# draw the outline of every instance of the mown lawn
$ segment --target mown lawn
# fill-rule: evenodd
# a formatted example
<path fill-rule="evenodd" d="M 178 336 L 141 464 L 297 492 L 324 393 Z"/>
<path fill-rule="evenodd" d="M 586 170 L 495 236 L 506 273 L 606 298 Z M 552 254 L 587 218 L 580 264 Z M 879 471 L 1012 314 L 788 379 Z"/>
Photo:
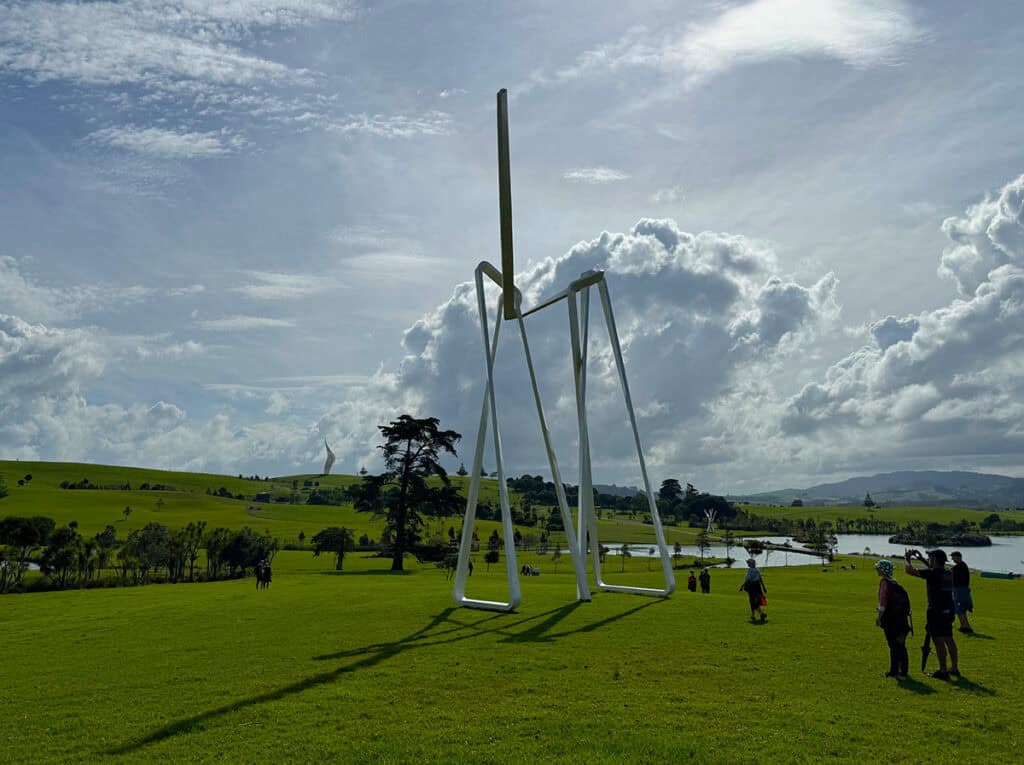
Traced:
<path fill-rule="evenodd" d="M 1023 744 L 1018 705 L 1024 686 L 1022 583 L 975 579 L 977 637 L 960 639 L 964 679 L 947 683 L 921 677 L 912 653 L 912 679 L 900 684 L 882 677 L 888 657 L 881 632 L 873 626 L 875 575 L 861 565 L 855 572 L 805 567 L 766 571 L 771 618 L 765 626 L 748 624 L 740 570 L 713 572 L 711 596 L 681 592 L 667 600 L 598 593 L 590 604 L 576 604 L 568 559 L 552 574 L 550 556 L 541 563 L 543 575 L 523 579 L 524 605 L 513 615 L 453 609 L 445 575 L 431 566 L 389 575 L 386 560 L 350 555 L 341 574 L 333 571 L 333 560 L 296 551 L 278 554 L 271 590 L 256 592 L 253 580 L 21 595 L 0 598 L 0 654 L 5 658 L 0 709 L 2 760 L 13 762 L 285 762 L 289 761 L 422 762 L 855 762 L 944 758 L 963 763 L 1018 762 Z M 487 568 L 478 560 L 470 594 L 495 597 L 504 593 L 503 564 Z M 631 559 L 621 579 L 653 585 L 660 581 L 643 560 Z M 907 586 L 919 611 L 917 645 L 923 620 L 923 584 L 912 580 Z"/>

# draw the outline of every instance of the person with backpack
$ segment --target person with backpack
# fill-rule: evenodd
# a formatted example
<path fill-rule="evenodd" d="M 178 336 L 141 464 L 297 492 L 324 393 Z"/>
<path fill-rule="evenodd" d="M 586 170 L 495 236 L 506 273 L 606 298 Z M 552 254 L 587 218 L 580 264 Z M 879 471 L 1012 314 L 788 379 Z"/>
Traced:
<path fill-rule="evenodd" d="M 752 558 L 747 560 L 748 568 L 744 580 L 739 589 L 747 592 L 751 614 L 751 622 L 766 622 L 767 616 L 765 609 L 767 603 L 766 598 L 767 590 L 760 572 L 756 566 L 756 560 Z"/>
<path fill-rule="evenodd" d="M 907 677 L 909 668 L 909 659 L 906 643 L 907 636 L 912 630 L 910 619 L 911 610 L 908 593 L 894 578 L 894 566 L 891 561 L 882 559 L 876 562 L 875 568 L 880 578 L 878 593 L 878 607 L 876 625 L 882 628 L 889 648 L 890 658 L 889 671 L 885 673 L 885 677 Z"/>

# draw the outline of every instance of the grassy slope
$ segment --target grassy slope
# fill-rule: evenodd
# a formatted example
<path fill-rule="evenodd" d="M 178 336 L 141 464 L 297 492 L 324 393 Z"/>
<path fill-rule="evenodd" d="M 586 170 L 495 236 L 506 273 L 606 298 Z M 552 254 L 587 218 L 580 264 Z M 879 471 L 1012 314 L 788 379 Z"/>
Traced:
<path fill-rule="evenodd" d="M 283 541 L 295 540 L 301 530 L 309 537 L 327 526 L 341 525 L 353 529 L 357 538 L 364 533 L 377 540 L 383 528 L 382 520 L 356 511 L 349 505 L 338 507 L 253 502 L 252 497 L 263 491 L 275 496 L 290 496 L 294 479 L 301 489 L 304 480 L 318 481 L 322 487 L 342 487 L 359 480 L 356 476 L 334 475 L 330 476 L 306 475 L 280 477 L 267 482 L 227 476 L 72 463 L 0 461 L 0 476 L 4 476 L 11 495 L 0 501 L 0 515 L 47 515 L 62 524 L 77 520 L 83 533 L 91 535 L 103 530 L 106 525 L 114 524 L 120 538 L 154 520 L 175 529 L 195 520 L 206 520 L 210 528 L 218 526 L 237 528 L 247 525 L 260 532 L 266 530 Z M 601 539 L 633 543 L 653 543 L 653 527 L 636 522 L 608 520 L 600 522 Z M 100 486 L 131 484 L 132 490 L 60 490 L 61 481 L 78 481 L 84 478 Z M 483 478 L 480 491 L 481 500 L 498 505 L 497 481 Z M 666 535 L 669 542 L 693 543 L 694 530 L 669 528 Z M 249 499 L 237 500 L 207 495 L 205 490 L 215 491 L 222 487 Z M 460 527 L 459 518 L 433 522 L 430 529 L 444 533 L 449 526 Z M 138 491 L 142 483 L 173 485 L 175 491 Z M 484 540 L 499 523 L 478 521 L 478 533 Z M 452 480 L 466 495 L 470 479 L 453 475 Z M 24 487 L 17 486 L 17 478 L 30 473 L 34 479 Z M 133 509 L 126 521 L 122 512 L 126 505 Z M 523 532 L 539 533 L 539 529 L 521 528 Z M 518 502 L 518 495 L 511 493 L 512 502 Z"/>
<path fill-rule="evenodd" d="M 1024 686 L 1022 583 L 976 579 L 978 638 L 960 640 L 965 680 L 949 684 L 920 677 L 912 651 L 913 680 L 900 685 L 881 677 L 888 658 L 881 633 L 872 624 L 876 579 L 869 570 L 823 573 L 816 566 L 767 572 L 771 617 L 767 625 L 748 625 L 740 570 L 714 572 L 710 597 L 683 592 L 666 601 L 599 593 L 591 604 L 574 604 L 570 566 L 541 559 L 542 576 L 523 580 L 524 604 L 514 615 L 451 609 L 449 584 L 435 568 L 389 576 L 381 559 L 350 557 L 342 575 L 306 552 L 278 554 L 272 589 L 256 593 L 252 581 L 6 596 L 0 605 L 0 655 L 7 657 L 0 703 L 0 740 L 5 742 L 3 759 L 16 762 L 150 761 L 389 761 L 746 762 L 754 751 L 759 762 L 920 760 L 942 750 L 962 763 L 1015 762 L 1024 743 L 1017 703 Z M 470 593 L 491 598 L 503 594 L 501 568 L 478 565 Z M 655 585 L 658 577 L 635 558 L 622 578 Z M 923 603 L 923 584 L 908 584 L 915 605 Z"/>
<path fill-rule="evenodd" d="M 357 538 L 363 533 L 378 539 L 384 524 L 379 518 L 357 512 L 350 506 L 317 506 L 301 504 L 256 503 L 251 499 L 259 492 L 270 492 L 273 497 L 291 495 L 293 480 L 297 480 L 301 491 L 303 480 L 318 481 L 322 487 L 342 487 L 359 480 L 356 476 L 334 475 L 330 476 L 302 475 L 276 478 L 269 482 L 226 476 L 71 463 L 0 461 L 0 475 L 5 478 L 10 494 L 0 501 L 0 517 L 11 515 L 46 515 L 62 523 L 77 521 L 82 532 L 89 535 L 102 531 L 107 524 L 113 524 L 122 538 L 130 531 L 154 520 L 175 529 L 195 520 L 207 520 L 209 527 L 240 528 L 247 525 L 260 532 L 265 529 L 283 541 L 294 540 L 301 530 L 309 537 L 327 526 L 342 525 L 354 530 Z M 130 484 L 133 490 L 63 490 L 58 487 L 63 480 L 77 481 L 83 478 L 101 486 Z M 481 487 L 481 499 L 498 504 L 497 481 L 484 478 Z M 239 500 L 206 495 L 206 490 L 215 491 L 222 487 L 234 494 L 244 494 L 249 499 Z M 175 491 L 138 491 L 143 483 L 160 483 L 174 487 Z M 479 533 L 488 534 L 497 523 L 482 521 Z M 17 479 L 29 473 L 34 479 L 24 487 L 17 486 Z M 122 512 L 126 505 L 133 509 L 126 521 Z M 452 480 L 458 485 L 469 481 L 455 476 Z"/>
<path fill-rule="evenodd" d="M 921 506 L 891 507 L 882 507 L 870 511 L 862 506 L 790 507 L 779 507 L 763 505 L 741 505 L 742 508 L 760 516 L 797 519 L 814 518 L 818 520 L 835 520 L 839 518 L 852 519 L 868 517 L 905 523 L 914 520 L 947 523 L 965 520 L 978 523 L 994 511 L 946 507 L 925 507 Z M 1023 517 L 1021 513 L 1012 511 L 1000 511 L 996 513 L 1004 518 L 1019 520 Z"/>

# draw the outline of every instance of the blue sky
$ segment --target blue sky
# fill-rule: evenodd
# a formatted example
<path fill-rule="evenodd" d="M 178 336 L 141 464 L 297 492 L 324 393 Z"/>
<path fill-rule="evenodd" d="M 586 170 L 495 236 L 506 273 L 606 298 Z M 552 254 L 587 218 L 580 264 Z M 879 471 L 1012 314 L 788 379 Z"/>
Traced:
<path fill-rule="evenodd" d="M 147 0 L 77 3 L 0 1 L 0 457 L 82 460 L 260 474 L 315 470 L 328 436 L 342 472 L 375 466 L 376 425 L 401 412 L 439 416 L 472 449 L 483 371 L 472 296 L 463 289 L 479 259 L 498 260 L 493 92 L 510 88 L 515 236 L 520 282 L 533 299 L 588 267 L 607 268 L 654 477 L 678 477 L 718 491 L 755 490 L 887 469 L 956 468 L 1024 474 L 1021 405 L 1024 249 L 1022 230 L 1024 11 L 1012 3 L 913 3 L 860 0 L 593 3 L 335 2 L 328 0 Z M 544 391 L 567 479 L 575 466 L 563 316 L 534 321 Z M 521 352 L 510 339 L 499 398 L 509 413 L 505 439 L 512 472 L 546 472 L 529 400 L 522 397 Z M 605 354 L 595 354 L 598 441 L 594 456 L 599 481 L 637 481 Z"/>

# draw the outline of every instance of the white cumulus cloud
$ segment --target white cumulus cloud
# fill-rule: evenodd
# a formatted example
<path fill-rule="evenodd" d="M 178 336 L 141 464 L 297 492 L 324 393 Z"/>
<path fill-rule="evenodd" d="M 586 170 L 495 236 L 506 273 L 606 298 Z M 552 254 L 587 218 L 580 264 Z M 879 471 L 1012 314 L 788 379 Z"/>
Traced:
<path fill-rule="evenodd" d="M 578 168 L 569 170 L 564 173 L 563 178 L 571 182 L 591 184 L 607 184 L 625 180 L 629 178 L 629 175 L 621 171 L 610 168 L 598 166 L 594 167 Z"/>
<path fill-rule="evenodd" d="M 238 139 L 229 137 L 225 140 L 224 136 L 213 132 L 179 132 L 152 127 L 142 128 L 132 125 L 100 129 L 86 137 L 87 141 L 120 149 L 134 153 L 167 159 L 184 159 L 205 158 L 225 155 L 241 145 Z"/>
<path fill-rule="evenodd" d="M 1019 456 L 1024 450 L 1024 433 L 1019 426 L 1024 410 L 1024 257 L 1022 190 L 1023 176 L 1004 186 L 996 195 L 969 208 L 965 216 L 946 219 L 943 229 L 952 242 L 943 254 L 939 272 L 952 277 L 967 296 L 940 308 L 905 317 L 890 316 L 870 326 L 873 342 L 832 365 L 823 379 L 808 384 L 788 402 L 781 425 L 788 434 L 805 436 L 836 451 L 851 441 L 863 443 L 866 435 L 877 454 L 924 453 L 950 459 Z"/>
<path fill-rule="evenodd" d="M 293 320 L 258 316 L 242 315 L 234 315 L 215 319 L 196 320 L 196 324 L 204 329 L 216 331 L 244 331 L 257 329 L 294 327 Z"/>
<path fill-rule="evenodd" d="M 300 274 L 273 272 L 253 271 L 248 273 L 255 283 L 232 287 L 229 289 L 252 299 L 269 300 L 282 300 L 306 297 L 337 287 L 337 283 L 332 278 Z"/>
<path fill-rule="evenodd" d="M 733 67 L 784 58 L 813 57 L 837 60 L 851 66 L 862 67 L 897 63 L 904 50 L 922 37 L 907 3 L 896 0 L 757 0 L 738 4 L 718 4 L 715 16 L 662 32 L 640 26 L 628 30 L 621 38 L 586 51 L 572 64 L 557 70 L 553 75 L 535 74 L 531 85 L 550 85 L 634 67 L 651 69 L 673 77 L 681 77 L 691 87 Z"/>

